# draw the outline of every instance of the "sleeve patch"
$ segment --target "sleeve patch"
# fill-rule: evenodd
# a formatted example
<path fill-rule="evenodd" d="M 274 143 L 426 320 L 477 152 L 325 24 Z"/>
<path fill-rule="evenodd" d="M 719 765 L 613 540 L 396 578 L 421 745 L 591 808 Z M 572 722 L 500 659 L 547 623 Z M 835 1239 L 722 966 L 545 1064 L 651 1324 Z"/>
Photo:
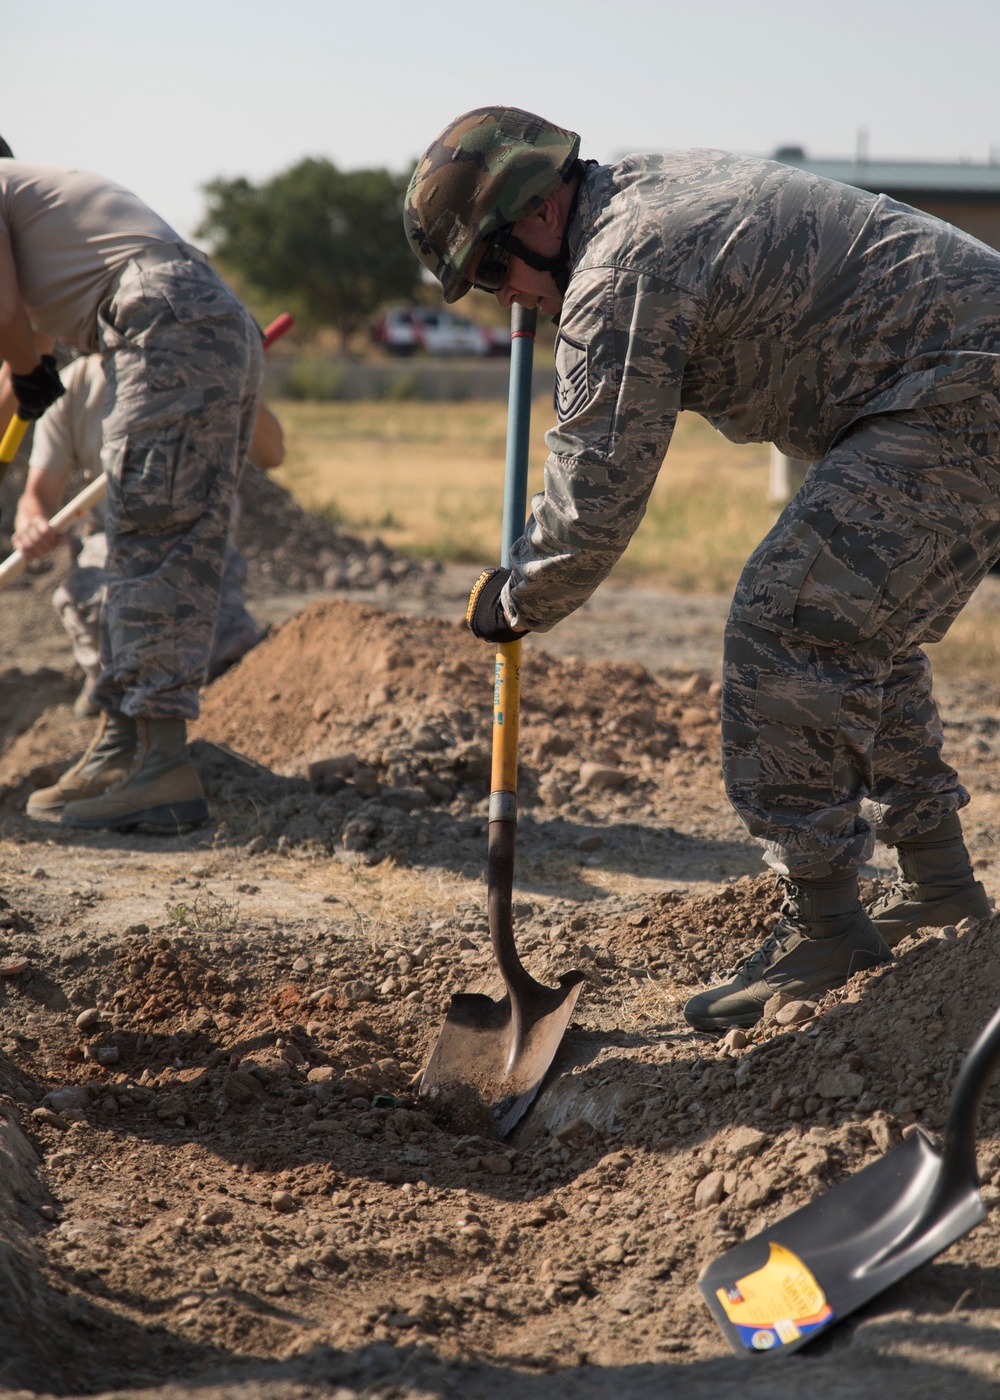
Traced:
<path fill-rule="evenodd" d="M 572 418 L 584 407 L 590 396 L 588 366 L 588 347 L 574 341 L 560 332 L 555 351 L 556 378 L 554 396 L 554 406 L 558 421 L 562 423 Z"/>

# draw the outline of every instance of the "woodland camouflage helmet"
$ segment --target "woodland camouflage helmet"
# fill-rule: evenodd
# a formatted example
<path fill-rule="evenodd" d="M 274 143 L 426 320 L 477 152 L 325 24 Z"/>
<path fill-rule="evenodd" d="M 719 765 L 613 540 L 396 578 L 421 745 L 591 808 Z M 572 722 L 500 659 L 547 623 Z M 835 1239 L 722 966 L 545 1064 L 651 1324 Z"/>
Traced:
<path fill-rule="evenodd" d="M 429 147 L 417 165 L 407 191 L 404 214 L 407 237 L 418 259 L 441 281 L 445 302 L 454 302 L 471 290 L 463 272 L 483 239 L 498 228 L 513 223 L 533 212 L 570 175 L 579 152 L 580 136 L 517 108 L 484 107 L 469 112 L 453 121 Z"/>

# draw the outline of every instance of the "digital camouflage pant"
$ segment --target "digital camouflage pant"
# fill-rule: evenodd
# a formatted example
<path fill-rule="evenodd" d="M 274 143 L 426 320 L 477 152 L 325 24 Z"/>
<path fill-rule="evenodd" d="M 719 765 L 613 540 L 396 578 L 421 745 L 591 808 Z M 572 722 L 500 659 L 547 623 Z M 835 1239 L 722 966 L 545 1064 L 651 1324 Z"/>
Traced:
<path fill-rule="evenodd" d="M 765 859 L 778 873 L 811 879 L 854 868 L 871 856 L 876 834 L 889 844 L 930 829 L 970 800 L 955 771 L 942 757 L 942 728 L 931 690 L 930 664 L 920 644 L 940 639 L 1000 553 L 1000 399 L 990 396 L 863 420 L 808 472 L 803 487 L 747 562 L 734 596 L 725 638 L 722 713 L 723 766 L 727 792 L 750 833 L 765 843 Z"/>
<path fill-rule="evenodd" d="M 91 682 L 95 682 L 101 672 L 100 651 L 100 623 L 106 583 L 107 541 L 103 531 L 84 538 L 81 549 L 63 582 L 53 593 L 53 605 L 71 641 L 74 658 Z M 247 562 L 231 542 L 225 549 L 222 581 L 205 678 L 209 683 L 261 640 L 262 633 L 247 609 L 244 590 L 247 574 Z"/>
<path fill-rule="evenodd" d="M 101 673 L 92 694 L 102 708 L 150 718 L 197 718 L 198 691 L 206 672 L 218 604 L 233 494 L 249 445 L 258 399 L 262 362 L 261 336 L 248 313 L 210 267 L 166 246 L 129 263 L 113 296 L 99 309 L 98 330 L 108 384 L 101 457 L 108 475 L 108 577 L 101 617 Z"/>

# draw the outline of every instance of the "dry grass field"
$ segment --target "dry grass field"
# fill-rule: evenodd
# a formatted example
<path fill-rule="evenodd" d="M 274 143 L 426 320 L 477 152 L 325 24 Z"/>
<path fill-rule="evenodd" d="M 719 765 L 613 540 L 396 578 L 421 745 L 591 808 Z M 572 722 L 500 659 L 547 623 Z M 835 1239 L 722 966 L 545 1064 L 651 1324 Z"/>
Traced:
<path fill-rule="evenodd" d="M 275 406 L 285 425 L 289 453 L 278 479 L 309 509 L 325 512 L 352 530 L 377 533 L 390 545 L 408 553 L 454 561 L 492 559 L 499 550 L 507 405 L 500 400 L 458 403 L 400 402 L 279 403 Z M 695 415 L 683 415 L 644 521 L 615 574 L 617 582 L 667 586 L 683 590 L 730 590 L 746 555 L 769 526 L 773 514 L 766 500 L 767 446 L 735 447 Z M 540 489 L 546 451 L 543 434 L 552 421 L 551 405 L 537 400 L 533 413 L 530 491 Z"/>
<path fill-rule="evenodd" d="M 502 504 L 507 404 L 503 402 L 286 402 L 274 405 L 286 428 L 287 460 L 278 477 L 305 507 L 322 513 L 356 533 L 380 535 L 390 546 L 415 556 L 479 563 L 498 556 Z M 743 562 L 774 520 L 774 509 L 767 501 L 768 447 L 732 445 L 696 414 L 682 414 L 644 520 L 611 578 L 611 584 L 726 594 L 733 589 Z M 931 649 L 939 675 L 995 677 L 1000 671 L 1000 642 L 991 592 L 989 606 L 972 605 L 958 620 L 946 640 Z M 550 404 L 539 399 L 533 411 L 530 491 L 540 490 L 546 450 L 543 436 L 552 419 Z"/>

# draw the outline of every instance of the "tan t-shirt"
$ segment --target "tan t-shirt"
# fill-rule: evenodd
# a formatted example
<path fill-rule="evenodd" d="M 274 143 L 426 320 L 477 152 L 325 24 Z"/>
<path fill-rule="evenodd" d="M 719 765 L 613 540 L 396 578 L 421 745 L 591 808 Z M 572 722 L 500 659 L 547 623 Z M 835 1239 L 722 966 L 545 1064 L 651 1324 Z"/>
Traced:
<path fill-rule="evenodd" d="M 176 232 L 132 193 L 104 177 L 71 168 L 42 166 L 0 157 L 0 236 L 9 242 L 17 272 L 20 294 L 36 330 L 70 341 L 86 352 L 97 350 L 96 311 L 122 269 L 132 256 L 153 245 L 180 240 Z"/>

